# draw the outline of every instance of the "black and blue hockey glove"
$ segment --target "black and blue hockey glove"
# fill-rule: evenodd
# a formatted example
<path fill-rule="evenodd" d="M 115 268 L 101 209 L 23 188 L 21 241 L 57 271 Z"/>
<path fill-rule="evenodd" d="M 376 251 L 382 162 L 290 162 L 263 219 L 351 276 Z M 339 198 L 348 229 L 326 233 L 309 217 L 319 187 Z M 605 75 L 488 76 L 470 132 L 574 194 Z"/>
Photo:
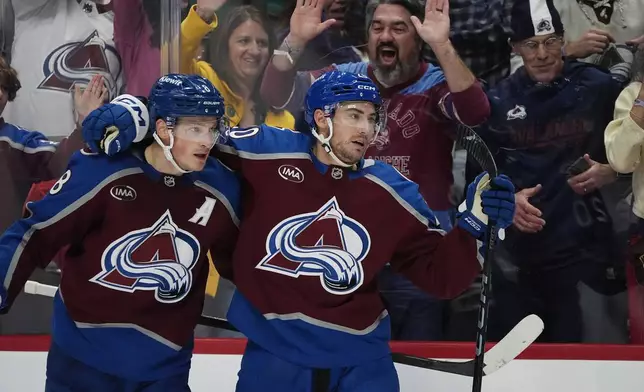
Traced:
<path fill-rule="evenodd" d="M 459 207 L 459 211 L 457 215 L 459 226 L 470 233 L 477 239 L 483 241 L 485 237 L 488 223 L 488 220 L 494 221 L 499 232 L 499 239 L 503 239 L 504 235 L 504 230 L 512 224 L 515 210 L 515 188 L 511 181 L 507 176 L 503 175 L 498 176 L 490 181 L 489 174 L 485 172 L 478 175 L 474 181 L 468 186 L 466 199 Z"/>
<path fill-rule="evenodd" d="M 147 134 L 149 127 L 149 117 L 146 105 L 136 97 L 126 94 L 117 97 L 109 103 L 91 112 L 83 122 L 82 134 L 85 141 L 94 153 L 104 153 L 110 156 L 114 155 L 129 148 L 131 144 L 142 140 Z"/>

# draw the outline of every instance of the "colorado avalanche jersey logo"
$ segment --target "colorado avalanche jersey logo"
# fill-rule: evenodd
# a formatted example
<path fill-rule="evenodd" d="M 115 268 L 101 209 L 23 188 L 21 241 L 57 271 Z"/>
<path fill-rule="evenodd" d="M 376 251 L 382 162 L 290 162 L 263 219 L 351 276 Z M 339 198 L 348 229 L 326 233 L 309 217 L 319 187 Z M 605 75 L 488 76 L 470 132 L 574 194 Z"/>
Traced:
<path fill-rule="evenodd" d="M 266 244 L 267 255 L 260 261 L 256 268 L 296 278 L 300 276 L 319 276 L 322 286 L 327 292 L 338 295 L 344 295 L 352 293 L 362 285 L 364 278 L 364 270 L 361 263 L 370 250 L 370 235 L 360 223 L 344 214 L 334 197 L 316 212 L 301 214 L 282 221 L 269 233 Z"/>
<path fill-rule="evenodd" d="M 138 290 L 154 291 L 156 300 L 163 303 L 173 303 L 181 301 L 190 291 L 193 281 L 192 270 L 200 256 L 200 245 L 196 238 L 190 233 L 179 228 L 173 221 L 169 211 L 166 211 L 157 222 L 148 228 L 130 232 L 112 243 L 104 252 L 102 256 L 102 271 L 90 280 L 108 288 L 132 293 Z"/>
<path fill-rule="evenodd" d="M 75 84 L 87 85 L 95 74 L 99 74 L 103 76 L 104 83 L 109 93 L 109 101 L 119 94 L 117 81 L 121 73 L 121 60 L 115 48 L 102 40 L 96 30 L 83 41 L 66 43 L 57 48 L 47 56 L 44 63 L 43 70 L 45 78 L 37 88 L 68 92 L 72 91 Z"/>

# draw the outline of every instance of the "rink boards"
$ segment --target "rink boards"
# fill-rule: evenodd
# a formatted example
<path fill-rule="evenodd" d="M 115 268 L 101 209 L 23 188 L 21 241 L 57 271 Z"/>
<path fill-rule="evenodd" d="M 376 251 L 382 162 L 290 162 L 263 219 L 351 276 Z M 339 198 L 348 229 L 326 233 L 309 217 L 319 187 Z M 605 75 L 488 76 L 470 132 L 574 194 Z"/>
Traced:
<path fill-rule="evenodd" d="M 644 346 L 580 345 L 533 345 L 517 360 L 513 361 L 497 372 L 485 378 L 483 390 L 487 392 L 568 392 L 572 391 L 589 392 L 641 392 L 644 388 Z M 45 374 L 46 352 L 50 338 L 43 336 L 0 336 L 0 392 L 43 392 Z M 195 345 L 196 354 L 193 359 L 190 383 L 193 392 L 233 392 L 241 357 L 245 344 L 244 339 L 198 339 Z M 471 380 L 465 377 L 409 367 L 397 364 L 402 392 L 465 392 L 471 390 Z M 474 345 L 464 343 L 393 343 L 392 348 L 397 351 L 434 358 L 464 359 L 473 357 Z"/>

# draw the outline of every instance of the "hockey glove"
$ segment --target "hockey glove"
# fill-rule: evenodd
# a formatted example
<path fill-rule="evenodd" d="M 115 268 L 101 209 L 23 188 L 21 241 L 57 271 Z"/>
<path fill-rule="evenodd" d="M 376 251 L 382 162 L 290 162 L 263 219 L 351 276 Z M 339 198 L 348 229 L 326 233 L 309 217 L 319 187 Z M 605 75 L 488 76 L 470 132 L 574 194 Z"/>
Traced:
<path fill-rule="evenodd" d="M 485 172 L 477 176 L 475 180 L 468 186 L 466 199 L 459 207 L 459 212 L 457 215 L 459 227 L 467 231 L 480 241 L 484 241 L 487 229 L 488 219 L 495 222 L 496 226 L 499 231 L 498 238 L 503 240 L 504 234 L 504 229 L 508 227 L 512 224 L 515 208 L 515 202 L 514 197 L 515 189 L 512 183 L 508 177 L 504 175 L 497 176 L 490 183 L 489 174 Z"/>
<path fill-rule="evenodd" d="M 83 122 L 83 138 L 93 152 L 98 153 L 102 152 L 111 156 L 127 149 L 133 143 L 141 141 L 147 134 L 149 127 L 149 117 L 146 105 L 136 97 L 125 94 L 116 98 L 111 102 L 91 112 Z"/>

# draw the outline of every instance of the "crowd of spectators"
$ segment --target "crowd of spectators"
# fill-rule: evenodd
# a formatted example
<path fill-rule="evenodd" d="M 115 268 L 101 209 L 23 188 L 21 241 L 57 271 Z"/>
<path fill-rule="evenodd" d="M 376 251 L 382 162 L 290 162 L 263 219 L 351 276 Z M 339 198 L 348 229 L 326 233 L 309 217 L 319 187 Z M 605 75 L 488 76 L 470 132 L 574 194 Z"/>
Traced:
<path fill-rule="evenodd" d="M 493 150 L 501 171 L 511 176 L 517 188 L 517 216 L 505 242 L 501 243 L 494 266 L 490 337 L 497 340 L 522 317 L 532 312 L 542 316 L 547 326 L 542 341 L 578 343 L 641 343 L 644 338 L 644 173 L 641 158 L 644 139 L 644 48 L 644 0 L 548 0 L 557 16 L 551 33 L 541 36 L 521 31 L 517 17 L 529 11 L 530 0 L 450 0 L 448 17 L 435 23 L 448 23 L 452 48 L 432 51 L 430 34 L 418 32 L 410 16 L 424 19 L 424 1 L 412 0 L 182 0 L 180 34 L 179 73 L 204 75 L 223 94 L 230 125 L 244 127 L 262 124 L 305 131 L 302 106 L 307 87 L 320 75 L 333 68 L 367 74 L 382 89 L 388 123 L 366 155 L 387 162 L 419 184 L 421 192 L 445 229 L 450 229 L 466 183 L 481 171 L 452 140 L 449 132 L 459 125 L 475 127 Z M 0 214 L 0 230 L 19 218 L 31 185 L 61 176 L 69 156 L 83 145 L 79 132 L 83 119 L 91 110 L 123 93 L 144 97 L 161 74 L 162 24 L 159 0 L 0 0 L 0 180 L 4 196 Z M 384 303 L 391 316 L 393 340 L 474 340 L 479 284 L 452 300 L 432 298 L 387 266 L 378 280 Z M 0 317 L 0 334 L 49 332 L 50 300 L 22 295 L 8 315 Z M 210 285 L 204 312 L 223 317 L 234 286 L 223 279 Z M 53 264 L 37 275 L 40 280 L 56 284 L 56 268 Z M 197 336 L 231 336 L 235 333 L 198 327 Z M 18 145 L 14 134 L 26 132 Z"/>

